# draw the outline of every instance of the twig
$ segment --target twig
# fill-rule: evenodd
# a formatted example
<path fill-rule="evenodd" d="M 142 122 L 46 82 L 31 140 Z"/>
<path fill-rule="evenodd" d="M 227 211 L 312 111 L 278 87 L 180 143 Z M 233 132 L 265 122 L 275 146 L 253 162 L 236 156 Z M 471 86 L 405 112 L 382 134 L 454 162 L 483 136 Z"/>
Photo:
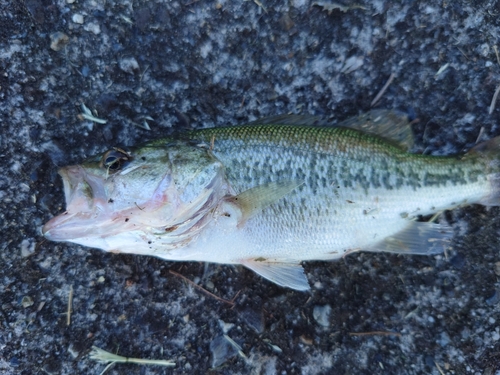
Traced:
<path fill-rule="evenodd" d="M 43 241 L 37 242 L 37 243 L 35 247 L 35 254 L 36 252 L 40 247 L 41 246 L 47 241 L 44 237 L 42 240 Z"/>
<path fill-rule="evenodd" d="M 461 49 L 457 47 L 457 48 L 468 61 L 469 59 L 467 56 Z"/>
<path fill-rule="evenodd" d="M 233 306 L 235 305 L 235 300 L 241 291 L 238 291 L 234 297 L 230 301 L 217 296 L 200 286 L 195 283 L 186 277 L 174 271 L 170 270 L 169 269 L 169 273 L 170 273 L 181 278 L 199 290 L 212 297 L 219 301 L 230 305 Z"/>
<path fill-rule="evenodd" d="M 500 92 L 500 86 L 499 84 L 495 92 L 491 103 L 489 109 L 489 114 L 491 115 L 493 112 L 495 108 L 497 99 Z"/>
<path fill-rule="evenodd" d="M 125 357 L 108 352 L 95 346 L 92 346 L 92 351 L 89 356 L 91 360 L 92 359 L 97 361 L 101 363 L 109 363 L 100 375 L 104 374 L 110 367 L 116 363 L 132 363 L 144 365 L 157 365 L 171 367 L 175 367 L 176 364 L 170 360 L 154 360 L 138 358 Z"/>
<path fill-rule="evenodd" d="M 374 331 L 370 332 L 350 332 L 349 335 L 352 336 L 363 336 L 376 335 L 395 336 L 401 337 L 402 336 L 401 334 L 397 332 L 379 331 Z"/>
<path fill-rule="evenodd" d="M 73 291 L 73 287 L 74 286 L 70 285 L 69 295 L 68 297 L 67 316 L 67 320 L 66 322 L 68 327 L 71 323 L 71 317 L 72 307 Z"/>
<path fill-rule="evenodd" d="M 394 79 L 395 78 L 395 74 L 393 73 L 392 72 L 387 82 L 386 83 L 371 103 L 371 107 L 373 107 L 380 99 L 383 95 Z"/>

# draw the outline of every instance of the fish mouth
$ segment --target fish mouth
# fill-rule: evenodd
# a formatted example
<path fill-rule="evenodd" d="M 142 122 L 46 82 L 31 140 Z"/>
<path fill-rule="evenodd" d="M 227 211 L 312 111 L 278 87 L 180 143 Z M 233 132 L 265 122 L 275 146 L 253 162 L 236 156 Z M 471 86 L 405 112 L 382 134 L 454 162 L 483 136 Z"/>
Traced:
<path fill-rule="evenodd" d="M 96 218 L 106 210 L 105 199 L 105 193 L 103 187 L 102 179 L 89 175 L 82 166 L 76 165 L 62 168 L 58 171 L 63 180 L 64 192 L 66 204 L 66 211 L 48 221 L 42 228 L 42 234 L 48 239 L 54 241 L 69 241 L 84 236 L 86 231 L 92 230 L 96 223 Z"/>

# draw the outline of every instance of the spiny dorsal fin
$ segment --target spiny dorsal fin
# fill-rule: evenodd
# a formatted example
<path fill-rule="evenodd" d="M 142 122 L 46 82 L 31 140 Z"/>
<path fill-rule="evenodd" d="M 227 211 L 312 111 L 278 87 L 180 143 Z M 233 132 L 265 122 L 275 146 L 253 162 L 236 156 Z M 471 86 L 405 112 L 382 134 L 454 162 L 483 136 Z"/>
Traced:
<path fill-rule="evenodd" d="M 487 156 L 490 154 L 493 154 L 498 155 L 498 154 L 500 150 L 500 136 L 498 136 L 493 138 L 479 143 L 470 149 L 468 153 L 480 153 Z"/>
<path fill-rule="evenodd" d="M 368 112 L 348 119 L 339 123 L 327 118 L 309 115 L 281 115 L 268 117 L 251 122 L 250 125 L 259 125 L 274 124 L 300 126 L 344 127 L 358 130 L 369 134 L 376 135 L 392 142 L 398 145 L 405 150 L 409 150 L 413 147 L 414 141 L 413 133 L 407 115 L 402 112 L 394 110 L 385 110 L 372 110 Z"/>
<path fill-rule="evenodd" d="M 258 213 L 271 204 L 279 200 L 288 194 L 297 187 L 304 183 L 300 181 L 280 181 L 276 182 L 272 182 L 254 187 L 243 192 L 236 196 L 227 198 L 227 201 L 232 202 L 240 208 L 242 215 L 239 225 L 240 225 L 250 218 Z"/>
<path fill-rule="evenodd" d="M 414 138 L 410 123 L 407 115 L 402 112 L 393 110 L 372 110 L 366 113 L 346 120 L 336 125 L 339 126 L 355 129 L 371 134 L 379 136 L 395 143 L 406 150 L 410 150 L 414 144 Z"/>

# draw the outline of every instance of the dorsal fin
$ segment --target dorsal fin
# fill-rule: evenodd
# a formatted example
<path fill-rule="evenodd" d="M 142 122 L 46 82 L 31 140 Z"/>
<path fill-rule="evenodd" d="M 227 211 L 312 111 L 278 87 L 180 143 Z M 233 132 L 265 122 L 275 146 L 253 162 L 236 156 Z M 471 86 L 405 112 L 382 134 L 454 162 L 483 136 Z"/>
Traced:
<path fill-rule="evenodd" d="M 397 144 L 404 149 L 408 150 L 412 148 L 414 144 L 414 138 L 410 123 L 407 115 L 402 112 L 393 110 L 373 110 L 346 120 L 336 125 L 339 126 L 355 129 L 384 138 Z"/>
<path fill-rule="evenodd" d="M 405 150 L 409 150 L 413 147 L 414 141 L 413 134 L 408 117 L 405 113 L 394 110 L 385 110 L 372 110 L 366 113 L 350 118 L 339 123 L 327 118 L 309 115 L 280 115 L 263 118 L 249 123 L 249 125 L 262 125 L 269 124 L 292 125 L 332 127 L 344 127 L 358 130 L 369 134 L 376 135 L 392 142 L 399 146 Z"/>

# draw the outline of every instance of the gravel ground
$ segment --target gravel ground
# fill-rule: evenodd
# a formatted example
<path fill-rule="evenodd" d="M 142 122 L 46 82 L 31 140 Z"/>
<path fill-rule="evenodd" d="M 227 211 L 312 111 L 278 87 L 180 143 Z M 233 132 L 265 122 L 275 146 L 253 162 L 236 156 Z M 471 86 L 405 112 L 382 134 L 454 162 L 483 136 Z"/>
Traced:
<path fill-rule="evenodd" d="M 88 358 L 93 345 L 125 356 L 174 360 L 176 368 L 116 364 L 106 374 L 500 374 L 500 308 L 499 209 L 475 206 L 444 213 L 454 230 L 453 247 L 446 256 L 404 257 L 387 254 L 358 253 L 337 262 L 311 262 L 304 265 L 313 290 L 299 293 L 275 286 L 242 267 L 167 262 L 147 257 L 108 254 L 74 245 L 46 242 L 39 233 L 41 225 L 65 207 L 57 168 L 117 145 L 132 145 L 170 133 L 173 129 L 239 124 L 262 117 L 286 113 L 314 114 L 341 119 L 367 111 L 386 82 L 393 80 L 374 108 L 397 108 L 412 114 L 419 152 L 438 155 L 463 152 L 479 141 L 499 135 L 500 104 L 489 114 L 490 103 L 500 82 L 500 63 L 495 44 L 500 44 L 499 4 L 494 1 L 367 1 L 345 5 L 304 0 L 276 1 L 190 1 L 0 0 L 0 224 L 1 290 L 0 373 L 5 374 L 99 374 L 106 366 Z M 82 103 L 107 123 L 99 124 L 82 118 Z M 180 278 L 180 274 L 225 300 L 235 299 L 233 304 L 209 296 Z M 71 293 L 73 306 L 69 324 L 67 310 Z M 240 354 L 225 336 L 241 346 Z"/>

